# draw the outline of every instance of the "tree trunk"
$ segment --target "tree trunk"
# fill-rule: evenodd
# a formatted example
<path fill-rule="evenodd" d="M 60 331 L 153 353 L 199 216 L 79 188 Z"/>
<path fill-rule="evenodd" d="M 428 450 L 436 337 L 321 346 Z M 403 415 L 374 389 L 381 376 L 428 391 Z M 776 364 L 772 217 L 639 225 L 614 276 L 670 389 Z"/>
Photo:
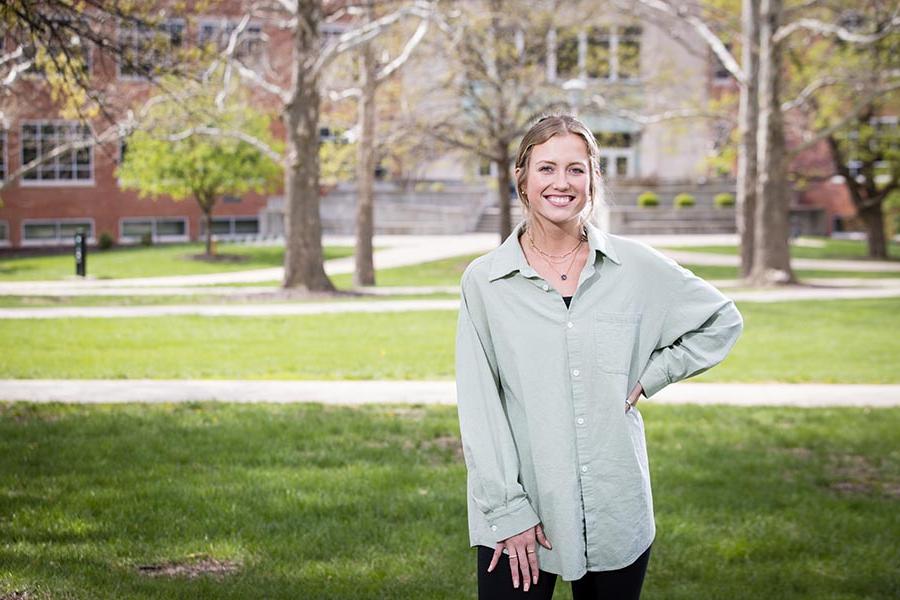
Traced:
<path fill-rule="evenodd" d="M 282 116 L 286 130 L 286 145 L 287 165 L 285 176 L 286 241 L 284 287 L 310 291 L 333 291 L 334 287 L 324 270 L 319 207 L 319 137 L 318 128 L 319 106 L 319 83 L 317 75 L 311 66 L 320 49 L 319 27 L 321 20 L 321 2 L 317 0 L 298 0 L 297 15 L 299 22 L 294 29 L 291 87 L 291 99 L 285 106 Z"/>
<path fill-rule="evenodd" d="M 752 285 L 767 286 L 796 282 L 791 268 L 789 238 L 790 195 L 786 167 L 786 143 L 780 104 L 780 91 L 782 72 L 782 48 L 780 43 L 775 43 L 772 38 L 780 23 L 784 0 L 761 0 L 759 68 L 759 117 L 757 142 L 758 150 L 758 178 L 756 192 L 755 232 L 753 263 L 749 281 Z"/>
<path fill-rule="evenodd" d="M 505 240 L 512 232 L 511 206 L 510 199 L 510 183 L 511 179 L 510 170 L 510 159 L 507 145 L 501 145 L 498 156 L 502 159 L 494 162 L 497 169 L 498 203 L 500 222 L 500 239 Z"/>
<path fill-rule="evenodd" d="M 212 241 L 212 207 L 202 206 L 205 229 L 205 255 L 209 257 L 213 256 Z"/>
<path fill-rule="evenodd" d="M 740 139 L 738 151 L 736 210 L 737 229 L 739 234 L 741 263 L 740 268 L 740 276 L 745 279 L 751 274 L 753 262 L 755 234 L 754 222 L 756 207 L 757 163 L 757 148 L 756 141 L 759 111 L 758 83 L 759 71 L 759 0 L 742 0 L 742 59 L 746 82 L 740 89 L 739 124 Z"/>
<path fill-rule="evenodd" d="M 885 234 L 884 219 L 881 202 L 867 206 L 865 209 L 859 210 L 859 215 L 865 226 L 867 235 L 868 251 L 869 257 L 875 259 L 887 259 L 887 242 Z"/>
<path fill-rule="evenodd" d="M 374 209 L 374 147 L 376 75 L 376 62 L 372 43 L 366 43 L 360 49 L 360 88 L 362 92 L 358 108 L 358 115 L 360 130 L 357 171 L 358 189 L 356 223 L 355 267 L 353 279 L 354 286 L 375 286 L 375 277 L 373 261 Z M 372 20 L 372 8 L 367 8 L 368 20 Z"/>
<path fill-rule="evenodd" d="M 828 135 L 826 139 L 830 152 L 835 171 L 842 176 L 858 215 L 862 220 L 866 229 L 868 253 L 870 258 L 885 260 L 888 256 L 882 205 L 888 194 L 886 190 L 882 192 L 875 188 L 874 176 L 870 175 L 866 180 L 865 184 L 858 182 L 850 171 L 847 157 L 842 151 L 837 138 L 833 135 Z M 867 122 L 873 111 L 869 110 L 861 122 Z"/>

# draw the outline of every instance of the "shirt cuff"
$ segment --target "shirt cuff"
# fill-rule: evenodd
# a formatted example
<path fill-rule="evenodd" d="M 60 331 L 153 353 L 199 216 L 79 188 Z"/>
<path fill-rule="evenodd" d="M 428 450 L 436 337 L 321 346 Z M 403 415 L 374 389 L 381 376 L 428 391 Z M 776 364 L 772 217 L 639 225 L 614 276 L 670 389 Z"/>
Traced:
<path fill-rule="evenodd" d="M 503 508 L 485 515 L 492 534 L 497 542 L 501 541 L 520 533 L 537 524 L 541 521 L 527 499 L 523 497 Z"/>
<path fill-rule="evenodd" d="M 670 382 L 666 369 L 654 361 L 651 361 L 641 377 L 639 378 L 639 382 L 644 390 L 643 393 L 646 398 L 649 398 L 669 384 Z"/>

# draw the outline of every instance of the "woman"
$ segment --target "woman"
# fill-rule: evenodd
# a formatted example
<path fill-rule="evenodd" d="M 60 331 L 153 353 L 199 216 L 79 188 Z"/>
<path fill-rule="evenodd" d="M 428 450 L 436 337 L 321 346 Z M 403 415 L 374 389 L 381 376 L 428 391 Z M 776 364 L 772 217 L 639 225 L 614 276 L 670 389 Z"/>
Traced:
<path fill-rule="evenodd" d="M 557 575 L 572 583 L 573 598 L 638 598 L 655 532 L 643 420 L 635 405 L 641 392 L 648 398 L 666 385 L 700 373 L 724 359 L 742 331 L 742 320 L 733 303 L 710 285 L 642 243 L 601 232 L 590 220 L 601 183 L 596 142 L 588 128 L 570 115 L 541 118 L 522 139 L 516 162 L 517 190 L 527 216 L 498 248 L 473 261 L 463 273 L 456 347 L 458 410 L 466 466 L 470 544 L 477 547 L 479 598 L 551 598 Z"/>

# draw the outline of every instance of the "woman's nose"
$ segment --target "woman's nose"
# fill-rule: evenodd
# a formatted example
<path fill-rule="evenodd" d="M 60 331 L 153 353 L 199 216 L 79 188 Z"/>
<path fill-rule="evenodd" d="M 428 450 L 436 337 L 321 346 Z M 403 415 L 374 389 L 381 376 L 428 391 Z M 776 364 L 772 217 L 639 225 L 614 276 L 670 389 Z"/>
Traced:
<path fill-rule="evenodd" d="M 567 175 L 564 171 L 559 171 L 554 178 L 553 184 L 555 188 L 562 190 L 567 189 L 569 186 Z"/>

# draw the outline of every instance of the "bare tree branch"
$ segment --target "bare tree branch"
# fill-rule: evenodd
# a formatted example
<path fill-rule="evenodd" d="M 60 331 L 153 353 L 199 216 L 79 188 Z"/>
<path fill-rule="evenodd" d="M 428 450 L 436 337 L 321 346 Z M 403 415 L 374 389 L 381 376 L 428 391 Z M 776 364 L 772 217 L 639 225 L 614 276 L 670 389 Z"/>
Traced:
<path fill-rule="evenodd" d="M 805 30 L 824 35 L 834 36 L 846 42 L 862 44 L 868 44 L 877 42 L 896 30 L 900 24 L 900 17 L 894 16 L 883 30 L 872 34 L 859 34 L 840 26 L 815 19 L 807 18 L 799 19 L 781 27 L 772 35 L 775 43 L 782 41 L 796 31 Z"/>
<path fill-rule="evenodd" d="M 686 7 L 682 4 L 676 6 L 666 0 L 636 0 L 641 4 L 651 9 L 683 20 L 692 27 L 710 48 L 722 64 L 741 85 L 746 85 L 746 76 L 743 70 L 722 41 L 701 18 L 688 12 Z"/>
<path fill-rule="evenodd" d="M 804 138 L 803 143 L 793 149 L 788 153 L 791 157 L 796 156 L 811 147 L 843 128 L 849 123 L 857 118 L 876 100 L 880 97 L 893 91 L 900 89 L 900 82 L 896 82 L 891 85 L 874 90 L 856 102 L 845 115 L 844 118 L 836 122 L 830 126 L 815 133 L 814 135 Z"/>
<path fill-rule="evenodd" d="M 423 19 L 414 33 L 407 42 L 399 55 L 380 70 L 376 76 L 376 83 L 386 80 L 389 77 L 408 61 L 412 53 L 424 37 L 428 30 L 429 26 L 429 20 Z"/>
<path fill-rule="evenodd" d="M 417 0 L 413 3 L 400 8 L 395 11 L 377 19 L 369 22 L 360 27 L 349 30 L 341 34 L 334 42 L 327 45 L 319 54 L 312 66 L 313 71 L 320 72 L 340 54 L 377 37 L 387 29 L 402 19 L 408 16 L 416 16 L 424 20 L 433 18 L 434 10 L 433 2 L 425 0 Z"/>
<path fill-rule="evenodd" d="M 234 138 L 252 145 L 275 162 L 283 167 L 286 165 L 284 156 L 256 137 L 241 131 L 205 126 L 196 126 L 162 137 L 168 141 L 180 141 L 188 138 L 194 135 L 204 135 L 212 137 L 227 138 Z"/>

